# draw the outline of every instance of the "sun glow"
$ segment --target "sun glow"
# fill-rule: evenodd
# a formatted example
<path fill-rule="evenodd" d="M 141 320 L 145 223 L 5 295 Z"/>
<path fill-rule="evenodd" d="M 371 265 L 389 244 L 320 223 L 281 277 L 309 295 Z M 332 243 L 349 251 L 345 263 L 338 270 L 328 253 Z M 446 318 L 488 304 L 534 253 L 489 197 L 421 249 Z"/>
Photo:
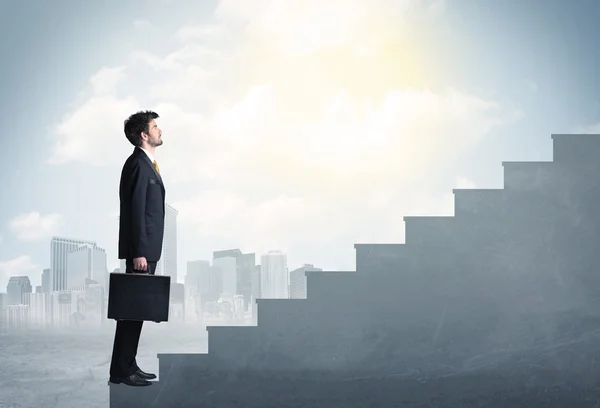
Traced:
<path fill-rule="evenodd" d="M 406 90 L 422 88 L 426 83 L 428 73 L 415 36 L 406 28 L 401 30 L 382 17 L 359 20 L 351 19 L 341 26 L 326 26 L 327 19 L 320 18 L 288 27 L 270 43 L 264 36 L 272 33 L 273 27 L 255 32 L 255 46 L 250 46 L 252 57 L 245 74 L 249 82 L 264 84 L 273 91 L 263 102 L 267 106 L 276 108 L 271 113 L 278 118 L 264 117 L 267 125 L 260 130 L 274 134 L 270 141 L 282 149 L 295 151 L 305 163 L 338 172 L 354 173 L 358 171 L 368 172 L 383 168 L 381 157 L 390 149 L 397 148 L 397 137 L 411 137 L 407 131 L 418 128 L 414 114 L 420 107 L 408 98 L 415 92 L 402 93 Z"/>

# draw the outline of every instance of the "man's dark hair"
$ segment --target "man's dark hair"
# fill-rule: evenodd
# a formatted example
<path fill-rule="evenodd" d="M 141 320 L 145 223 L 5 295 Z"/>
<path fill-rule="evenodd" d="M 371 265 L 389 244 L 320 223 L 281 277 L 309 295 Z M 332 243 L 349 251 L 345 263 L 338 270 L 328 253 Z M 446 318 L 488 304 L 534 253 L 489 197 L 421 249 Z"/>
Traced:
<path fill-rule="evenodd" d="M 159 117 L 159 116 L 156 112 L 146 110 L 148 111 L 140 111 L 130 116 L 125 120 L 124 127 L 124 132 L 127 138 L 133 145 L 137 147 L 141 146 L 142 142 L 141 138 L 140 133 L 149 133 L 149 123 L 150 121 Z"/>

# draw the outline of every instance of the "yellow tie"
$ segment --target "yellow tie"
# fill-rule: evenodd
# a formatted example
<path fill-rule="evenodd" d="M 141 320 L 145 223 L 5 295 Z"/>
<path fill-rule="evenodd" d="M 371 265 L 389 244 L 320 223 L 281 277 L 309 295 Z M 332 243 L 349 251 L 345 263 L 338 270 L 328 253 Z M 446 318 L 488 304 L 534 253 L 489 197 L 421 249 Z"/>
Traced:
<path fill-rule="evenodd" d="M 159 175 L 160 175 L 160 171 L 156 160 L 154 160 L 153 163 L 154 167 Z"/>

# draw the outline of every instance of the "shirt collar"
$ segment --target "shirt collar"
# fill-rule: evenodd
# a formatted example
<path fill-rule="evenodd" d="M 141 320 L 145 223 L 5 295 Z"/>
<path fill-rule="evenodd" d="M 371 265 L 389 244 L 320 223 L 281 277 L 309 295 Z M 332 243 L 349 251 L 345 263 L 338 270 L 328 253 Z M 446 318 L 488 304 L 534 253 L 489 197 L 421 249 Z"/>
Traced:
<path fill-rule="evenodd" d="M 139 148 L 147 155 L 151 162 L 154 162 L 155 160 L 153 156 L 150 152 L 145 149 L 141 147 Z"/>

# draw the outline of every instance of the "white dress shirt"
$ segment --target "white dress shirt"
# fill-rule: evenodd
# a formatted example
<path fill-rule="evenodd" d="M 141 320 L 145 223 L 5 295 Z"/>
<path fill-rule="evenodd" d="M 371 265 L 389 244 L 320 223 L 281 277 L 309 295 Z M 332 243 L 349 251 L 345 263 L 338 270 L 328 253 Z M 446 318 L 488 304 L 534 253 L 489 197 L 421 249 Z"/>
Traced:
<path fill-rule="evenodd" d="M 149 158 L 152 163 L 155 161 L 155 160 L 151 153 L 147 150 L 141 147 L 139 148 L 144 151 Z"/>

